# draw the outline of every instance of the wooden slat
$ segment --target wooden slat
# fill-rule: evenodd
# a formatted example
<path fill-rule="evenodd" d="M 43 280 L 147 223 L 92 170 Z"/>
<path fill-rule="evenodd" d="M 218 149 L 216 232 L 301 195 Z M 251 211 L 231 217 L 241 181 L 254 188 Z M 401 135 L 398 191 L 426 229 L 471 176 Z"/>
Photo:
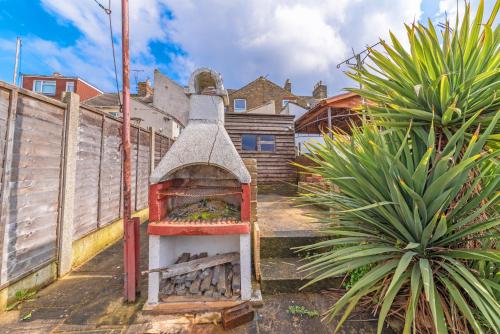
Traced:
<path fill-rule="evenodd" d="M 55 260 L 57 241 L 57 225 L 59 214 L 59 202 L 64 120 L 65 109 L 61 108 L 57 102 L 53 104 L 45 100 L 35 99 L 29 95 L 19 95 L 17 99 L 17 113 L 14 117 L 15 122 L 12 142 L 13 148 L 12 161 L 8 163 L 12 168 L 13 172 L 10 177 L 6 177 L 10 182 L 10 192 L 3 190 L 4 202 L 8 203 L 2 214 L 2 219 L 7 219 L 6 232 L 6 245 L 2 248 L 7 250 L 6 256 L 9 260 L 7 264 L 6 277 L 10 281 L 50 260 Z"/>
<path fill-rule="evenodd" d="M 242 158 L 254 158 L 257 160 L 258 178 L 258 183 L 261 184 L 285 182 L 294 182 L 297 176 L 295 168 L 289 164 L 295 159 L 295 142 L 293 128 L 293 116 L 285 115 L 268 115 L 246 114 L 225 114 L 225 127 L 230 137 L 239 153 Z M 275 136 L 275 152 L 255 152 L 243 151 L 241 147 L 241 134 L 270 134 Z"/>
<path fill-rule="evenodd" d="M 80 108 L 80 117 L 78 133 L 78 139 L 76 171 L 75 213 L 74 218 L 74 241 L 97 229 L 98 225 L 99 187 L 99 174 L 101 152 L 102 116 L 82 108 Z"/>
<path fill-rule="evenodd" d="M 103 158 L 101 165 L 101 196 L 100 200 L 101 214 L 99 225 L 103 226 L 108 224 L 120 217 L 121 189 L 121 168 L 122 164 L 121 159 L 121 123 L 116 120 L 106 118 L 104 123 Z"/>

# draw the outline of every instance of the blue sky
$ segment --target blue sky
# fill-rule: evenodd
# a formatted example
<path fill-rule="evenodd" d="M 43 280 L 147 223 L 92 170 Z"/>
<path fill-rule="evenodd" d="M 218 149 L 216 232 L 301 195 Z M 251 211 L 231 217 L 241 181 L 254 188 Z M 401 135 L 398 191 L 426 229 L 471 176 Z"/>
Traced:
<path fill-rule="evenodd" d="M 200 66 L 210 66 L 222 73 L 226 87 L 238 87 L 264 74 L 280 85 L 290 77 L 294 93 L 308 95 L 317 80 L 327 82 L 331 95 L 351 83 L 335 65 L 351 54 L 351 48 L 358 50 L 384 36 L 390 30 L 403 37 L 403 22 L 421 21 L 429 17 L 435 21 L 442 20 L 445 12 L 453 15 L 456 10 L 456 0 L 278 0 L 274 1 L 260 0 L 130 0 L 130 16 L 132 69 L 142 70 L 138 74 L 139 81 L 152 77 L 155 68 L 184 84 L 193 69 Z M 16 35 L 23 39 L 20 72 L 25 73 L 49 74 L 57 70 L 64 75 L 79 76 L 106 91 L 112 91 L 114 74 L 107 17 L 93 0 L 70 1 L 66 0 L 0 0 L 0 80 L 11 82 L 13 73 Z M 120 66 L 120 13 L 118 0 L 111 0 L 115 47 Z M 494 0 L 486 0 L 487 7 L 492 7 Z M 108 0 L 99 1 L 107 6 Z M 132 75 L 132 86 L 136 82 Z"/>

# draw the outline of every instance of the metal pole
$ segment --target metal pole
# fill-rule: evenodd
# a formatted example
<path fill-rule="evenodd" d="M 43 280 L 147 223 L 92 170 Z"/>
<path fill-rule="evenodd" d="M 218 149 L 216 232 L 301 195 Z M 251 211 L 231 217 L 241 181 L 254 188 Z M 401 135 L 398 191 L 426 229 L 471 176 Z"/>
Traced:
<path fill-rule="evenodd" d="M 16 48 L 15 63 L 13 77 L 13 85 L 16 85 L 17 87 L 17 80 L 19 61 L 19 57 L 21 45 L 21 38 L 19 37 L 17 37 L 16 44 Z"/>
<path fill-rule="evenodd" d="M 333 135 L 331 131 L 332 127 L 332 116 L 331 109 L 333 108 L 329 107 L 328 108 L 327 110 L 328 114 L 328 136 L 329 134 L 330 138 L 333 138 Z"/>
<path fill-rule="evenodd" d="M 362 55 L 358 54 L 356 56 L 356 66 L 360 71 L 363 65 L 363 60 L 361 60 L 361 56 Z M 366 111 L 363 107 L 362 112 L 362 120 L 364 124 L 366 121 Z M 362 99 L 362 105 L 365 105 L 365 100 L 363 96 Z M 360 90 L 361 89 L 364 88 L 363 87 L 361 83 L 359 85 Z"/>
<path fill-rule="evenodd" d="M 129 75 L 130 71 L 129 46 L 129 19 L 128 0 L 121 0 L 122 8 L 122 79 L 122 115 L 123 119 L 122 128 L 123 160 L 123 211 L 124 233 L 124 296 L 126 301 L 131 302 L 135 302 L 136 290 L 136 265 L 137 267 L 135 252 L 135 230 L 131 216 L 131 160 L 130 121 L 130 82 Z"/>

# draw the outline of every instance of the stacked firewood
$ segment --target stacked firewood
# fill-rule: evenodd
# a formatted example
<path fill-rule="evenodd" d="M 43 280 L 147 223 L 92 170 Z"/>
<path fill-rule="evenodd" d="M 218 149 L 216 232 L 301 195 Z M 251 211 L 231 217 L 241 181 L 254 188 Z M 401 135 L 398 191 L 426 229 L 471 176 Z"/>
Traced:
<path fill-rule="evenodd" d="M 170 296 L 175 295 L 179 296 L 192 297 L 202 296 L 220 299 L 227 299 L 240 295 L 241 284 L 240 265 L 235 256 L 227 257 L 227 260 L 232 260 L 231 262 L 221 263 L 201 269 L 196 269 L 205 266 L 199 265 L 205 258 L 207 265 L 213 259 L 224 256 L 224 254 L 211 257 L 207 257 L 207 253 L 203 253 L 192 255 L 189 253 L 183 253 L 172 267 L 184 264 L 189 267 L 190 262 L 198 264 L 197 266 L 192 266 L 194 270 L 186 273 L 164 278 L 169 275 L 164 275 L 161 284 L 160 294 L 164 296 Z"/>

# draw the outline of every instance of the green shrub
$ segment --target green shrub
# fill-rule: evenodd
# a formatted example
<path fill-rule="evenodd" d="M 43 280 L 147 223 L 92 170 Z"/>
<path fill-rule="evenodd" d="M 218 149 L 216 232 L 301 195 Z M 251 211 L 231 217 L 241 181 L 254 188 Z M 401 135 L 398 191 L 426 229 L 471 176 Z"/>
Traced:
<path fill-rule="evenodd" d="M 335 215 L 326 214 L 317 219 L 327 225 L 332 239 L 304 247 L 303 251 L 322 251 L 302 267 L 312 279 L 308 285 L 323 279 L 370 267 L 329 310 L 330 319 L 344 311 L 336 328 L 337 332 L 362 297 L 371 296 L 379 313 L 378 333 L 382 331 L 385 319 L 391 311 L 403 309 L 405 318 L 403 333 L 474 333 L 500 332 L 500 315 L 498 269 L 500 262 L 500 253 L 496 246 L 500 221 L 498 201 L 500 194 L 498 135 L 499 106 L 498 89 L 500 28 L 492 28 L 500 4 L 498 0 L 490 17 L 483 25 L 483 2 L 479 6 L 475 20 L 470 23 L 468 6 L 460 25 L 444 29 L 441 41 L 432 26 L 415 25 L 408 28 L 410 52 L 406 51 L 398 40 L 392 35 L 392 47 L 384 43 L 387 55 L 374 51 L 371 56 L 374 66 L 357 70 L 350 76 L 363 84 L 363 89 L 352 89 L 368 100 L 367 119 L 360 128 L 353 128 L 351 136 L 333 132 L 333 138 L 324 135 L 324 143 L 309 144 L 309 157 L 317 166 L 301 166 L 308 172 L 320 175 L 341 190 L 337 193 L 316 187 L 300 197 L 304 202 L 336 209 Z"/>

